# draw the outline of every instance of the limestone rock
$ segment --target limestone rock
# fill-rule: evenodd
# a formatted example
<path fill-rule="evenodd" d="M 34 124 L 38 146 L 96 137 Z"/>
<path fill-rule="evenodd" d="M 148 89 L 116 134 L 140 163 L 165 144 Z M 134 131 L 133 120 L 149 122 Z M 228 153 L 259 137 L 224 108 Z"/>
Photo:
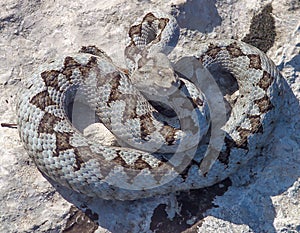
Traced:
<path fill-rule="evenodd" d="M 131 0 L 89 1 L 44 1 L 34 0 L 30 1 L 8 0 L 0 2 L 0 104 L 0 120 L 2 124 L 0 136 L 2 144 L 0 151 L 0 232 L 235 232 L 300 232 L 299 204 L 300 198 L 300 133 L 300 76 L 300 3 L 294 0 L 274 1 L 257 0 L 251 1 L 243 0 L 229 1 L 213 0 L 174 0 L 170 1 L 158 0 L 149 1 L 145 0 L 135 1 Z M 146 11 L 153 8 L 163 9 L 176 16 L 181 27 L 180 40 L 171 57 L 175 59 L 183 54 L 195 54 L 201 41 L 211 38 L 232 38 L 246 41 L 265 51 L 278 66 L 288 83 L 287 106 L 272 136 L 268 141 L 261 155 L 253 159 L 245 167 L 225 181 L 208 188 L 182 193 L 168 195 L 130 202 L 109 201 L 89 199 L 55 184 L 51 185 L 39 172 L 22 147 L 16 129 L 6 125 L 16 123 L 15 102 L 18 91 L 22 84 L 41 63 L 50 61 L 65 54 L 76 52 L 84 45 L 95 45 L 105 51 L 119 67 L 124 67 L 124 59 L 125 35 L 130 25 Z"/>

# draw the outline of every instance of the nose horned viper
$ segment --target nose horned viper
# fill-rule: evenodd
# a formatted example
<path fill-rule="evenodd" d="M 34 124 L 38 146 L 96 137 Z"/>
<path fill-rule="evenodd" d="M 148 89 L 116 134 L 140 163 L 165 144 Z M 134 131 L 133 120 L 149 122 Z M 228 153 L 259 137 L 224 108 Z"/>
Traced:
<path fill-rule="evenodd" d="M 282 76 L 272 61 L 262 52 L 256 48 L 245 43 L 233 40 L 207 41 L 191 59 L 182 59 L 176 62 L 170 62 L 167 56 L 176 45 L 179 35 L 179 30 L 175 19 L 170 14 L 148 13 L 129 29 L 126 48 L 124 52 L 128 70 L 121 69 L 102 51 L 93 46 L 84 47 L 77 53 L 43 65 L 34 73 L 22 90 L 17 105 L 18 127 L 21 140 L 26 150 L 40 171 L 46 176 L 64 186 L 88 196 L 108 199 L 131 200 L 183 190 L 207 187 L 227 178 L 261 150 L 264 142 L 271 133 L 282 106 Z M 83 93 L 89 106 L 97 115 L 102 123 L 112 132 L 119 142 L 119 146 L 108 146 L 88 139 L 77 129 L 73 126 L 69 115 L 68 108 L 79 90 Z M 206 76 L 201 73 L 202 69 L 212 73 L 217 84 L 225 83 L 229 89 L 235 85 L 228 84 L 233 80 L 236 85 L 235 90 L 222 94 L 222 100 L 226 106 L 226 121 L 220 128 L 224 135 L 219 142 L 219 149 L 214 148 L 209 143 L 205 138 L 213 137 L 212 116 L 211 112 L 219 107 L 208 100 L 215 97 L 209 86 L 201 90 L 201 83 Z M 209 149 L 214 158 L 208 169 L 202 168 Z M 229 74 L 219 78 L 218 71 Z M 208 91 L 213 94 L 207 96 Z"/>

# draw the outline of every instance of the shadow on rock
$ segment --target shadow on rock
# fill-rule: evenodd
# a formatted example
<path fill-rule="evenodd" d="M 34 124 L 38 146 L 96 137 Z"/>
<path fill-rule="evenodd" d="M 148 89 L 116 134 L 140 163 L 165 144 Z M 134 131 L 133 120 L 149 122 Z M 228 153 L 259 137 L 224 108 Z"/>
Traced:
<path fill-rule="evenodd" d="M 190 0 L 192 1 L 187 1 L 182 4 L 177 5 L 173 7 L 172 13 L 176 18 L 180 28 L 184 28 L 192 30 L 197 30 L 204 33 L 212 32 L 215 27 L 221 25 L 222 20 L 219 14 L 215 5 L 216 1 L 206 0 Z"/>
<path fill-rule="evenodd" d="M 287 191 L 300 177 L 299 139 L 296 135 L 300 130 L 300 125 L 296 123 L 300 121 L 300 109 L 299 102 L 286 82 L 285 81 L 286 91 L 285 113 L 282 113 L 281 118 L 278 123 L 276 128 L 273 133 L 277 137 L 271 142 L 266 142 L 266 145 L 269 145 L 266 151 L 261 155 L 253 159 L 247 164 L 246 173 L 243 167 L 239 172 L 231 177 L 233 184 L 223 196 L 215 198 L 214 203 L 219 208 L 210 209 L 206 214 L 217 218 L 237 224 L 247 224 L 253 231 L 258 233 L 263 232 L 276 232 L 274 225 L 274 221 L 276 216 L 276 212 L 273 204 L 271 198 Z M 249 177 L 244 177 L 247 172 Z"/>

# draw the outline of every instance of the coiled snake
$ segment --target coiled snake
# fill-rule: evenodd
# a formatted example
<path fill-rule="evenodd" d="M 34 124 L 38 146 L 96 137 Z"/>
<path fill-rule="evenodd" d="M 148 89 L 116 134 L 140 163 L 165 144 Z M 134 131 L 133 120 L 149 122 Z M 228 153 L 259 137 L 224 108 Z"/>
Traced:
<path fill-rule="evenodd" d="M 272 130 L 282 105 L 283 94 L 281 87 L 282 77 L 271 60 L 262 52 L 252 46 L 234 40 L 212 41 L 206 42 L 198 54 L 171 64 L 166 56 L 177 43 L 179 32 L 175 19 L 171 16 L 161 13 L 147 13 L 141 22 L 131 27 L 129 31 L 125 55 L 129 71 L 118 68 L 104 52 L 93 46 L 83 47 L 80 52 L 42 66 L 30 79 L 21 93 L 17 105 L 18 125 L 20 137 L 29 155 L 43 174 L 64 186 L 89 196 L 108 199 L 132 200 L 177 191 L 210 186 L 224 179 L 234 172 L 260 151 L 264 142 Z M 119 146 L 107 146 L 87 139 L 71 123 L 68 108 L 79 89 L 84 94 L 91 109 L 95 111 L 100 120 L 118 138 Z M 218 106 L 208 100 L 217 93 L 207 96 L 209 85 L 201 94 L 201 83 L 206 78 L 210 77 L 207 70 L 211 71 L 218 85 L 224 84 L 233 89 L 222 93 L 226 120 L 218 129 L 224 133 L 220 140 L 206 139 L 213 136 L 212 117 L 216 117 L 208 111 L 217 110 Z M 216 69 L 229 74 L 219 79 Z M 205 165 L 204 161 L 211 156 L 214 160 Z M 219 148 L 213 146 L 217 142 Z"/>

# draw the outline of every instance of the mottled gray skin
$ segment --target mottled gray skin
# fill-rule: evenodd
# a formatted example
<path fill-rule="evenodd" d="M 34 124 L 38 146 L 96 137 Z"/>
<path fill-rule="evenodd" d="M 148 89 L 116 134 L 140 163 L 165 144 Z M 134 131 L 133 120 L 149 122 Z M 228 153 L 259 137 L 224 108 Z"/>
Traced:
<path fill-rule="evenodd" d="M 173 66 L 167 62 L 162 62 L 164 55 L 156 55 L 156 52 L 167 54 L 178 37 L 178 28 L 175 19 L 165 14 L 148 13 L 140 23 L 131 27 L 128 34 L 128 42 L 125 51 L 129 72 L 122 71 L 100 50 L 92 46 L 83 48 L 81 52 L 43 66 L 35 72 L 21 92 L 17 106 L 18 124 L 20 137 L 29 155 L 43 174 L 62 185 L 91 197 L 100 197 L 106 199 L 133 200 L 176 191 L 210 186 L 224 179 L 234 172 L 260 151 L 263 143 L 272 130 L 282 105 L 283 94 L 281 86 L 282 78 L 272 61 L 263 53 L 257 49 L 244 43 L 231 40 L 206 42 L 197 56 L 190 61 L 181 60 Z M 66 110 L 78 90 L 83 92 L 91 108 L 95 110 L 102 122 L 117 138 L 121 147 L 105 146 L 87 139 L 73 126 L 68 117 Z M 212 77 L 206 70 L 213 71 L 217 68 L 224 70 L 232 75 L 237 84 L 237 91 L 226 93 L 227 109 L 227 119 L 222 128 L 223 136 L 221 141 L 214 138 L 200 142 L 205 135 L 213 119 L 209 119 L 208 106 L 211 110 L 215 107 L 209 99 L 213 95 L 205 85 L 205 80 Z M 160 101 L 169 106 L 160 107 L 164 110 L 171 108 L 177 113 L 177 118 L 173 116 L 169 119 L 152 106 L 143 95 L 150 97 L 149 89 L 159 92 L 151 97 L 155 101 Z M 139 86 L 139 80 L 147 83 L 149 90 L 142 85 L 141 93 L 135 86 Z M 228 80 L 216 80 L 218 84 L 223 82 L 228 84 Z M 154 78 L 148 84 L 149 78 Z M 213 161 L 206 162 L 211 157 Z M 201 93 L 201 88 L 206 98 Z"/>

